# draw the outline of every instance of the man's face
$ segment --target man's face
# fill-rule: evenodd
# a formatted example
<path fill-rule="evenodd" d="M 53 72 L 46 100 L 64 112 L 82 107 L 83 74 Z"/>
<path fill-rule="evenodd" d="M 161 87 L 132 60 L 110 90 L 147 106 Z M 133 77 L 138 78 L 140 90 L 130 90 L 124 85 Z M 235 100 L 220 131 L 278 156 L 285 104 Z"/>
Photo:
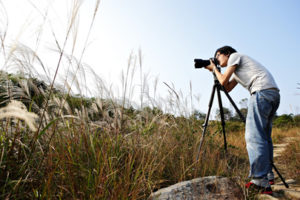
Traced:
<path fill-rule="evenodd" d="M 216 57 L 216 58 L 219 62 L 219 65 L 222 67 L 226 67 L 227 65 L 228 60 L 229 56 L 224 54 L 222 54 L 219 52 L 217 52 Z"/>

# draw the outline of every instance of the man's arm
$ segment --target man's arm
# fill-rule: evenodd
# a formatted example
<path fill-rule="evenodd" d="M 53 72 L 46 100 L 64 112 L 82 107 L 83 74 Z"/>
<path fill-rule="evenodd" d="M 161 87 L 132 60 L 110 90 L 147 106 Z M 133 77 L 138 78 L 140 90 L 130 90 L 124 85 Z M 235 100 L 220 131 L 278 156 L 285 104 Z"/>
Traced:
<path fill-rule="evenodd" d="M 229 80 L 236 68 L 236 65 L 232 66 L 227 67 L 227 68 L 224 73 L 225 74 L 221 74 L 218 70 L 215 70 L 215 74 L 221 85 L 225 86 L 229 84 Z M 215 67 L 214 67 L 215 69 L 217 68 Z M 235 83 L 234 87 L 236 85 Z"/>
<path fill-rule="evenodd" d="M 225 86 L 224 84 L 224 88 L 225 88 L 227 92 L 229 92 L 236 86 L 238 82 L 233 78 L 234 79 L 231 79 Z"/>
<path fill-rule="evenodd" d="M 234 78 L 230 80 L 230 78 L 236 69 L 237 65 L 235 65 L 227 67 L 224 73 L 225 74 L 220 73 L 217 69 L 216 65 L 211 61 L 210 60 L 210 65 L 205 68 L 209 70 L 214 72 L 217 78 L 221 85 L 225 87 L 226 91 L 230 92 L 237 84 L 237 82 Z"/>

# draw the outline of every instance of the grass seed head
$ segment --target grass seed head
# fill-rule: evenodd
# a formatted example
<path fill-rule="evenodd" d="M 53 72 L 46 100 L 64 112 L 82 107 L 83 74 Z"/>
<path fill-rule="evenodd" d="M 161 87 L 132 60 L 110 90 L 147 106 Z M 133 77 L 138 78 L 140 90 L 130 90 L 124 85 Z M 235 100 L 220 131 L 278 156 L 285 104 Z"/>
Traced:
<path fill-rule="evenodd" d="M 39 116 L 34 113 L 30 112 L 27 111 L 26 107 L 22 102 L 18 101 L 12 100 L 7 106 L 0 109 L 0 119 L 9 118 L 17 118 L 25 121 L 28 126 L 32 131 L 36 131 L 37 130 L 36 127 L 35 122 L 38 117 Z"/>

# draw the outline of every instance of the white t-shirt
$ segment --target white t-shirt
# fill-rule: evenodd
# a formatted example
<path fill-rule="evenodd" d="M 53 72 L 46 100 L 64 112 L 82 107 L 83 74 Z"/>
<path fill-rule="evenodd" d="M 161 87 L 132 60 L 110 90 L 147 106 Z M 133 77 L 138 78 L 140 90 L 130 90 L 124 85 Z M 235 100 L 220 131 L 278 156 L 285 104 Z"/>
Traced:
<path fill-rule="evenodd" d="M 238 53 L 232 53 L 229 58 L 228 61 L 227 66 L 230 66 L 237 65 L 233 75 L 233 78 L 244 87 L 252 94 L 253 92 L 266 89 L 275 88 L 279 90 L 277 84 L 276 84 L 274 79 L 270 72 L 262 65 L 253 59 L 245 55 Z"/>

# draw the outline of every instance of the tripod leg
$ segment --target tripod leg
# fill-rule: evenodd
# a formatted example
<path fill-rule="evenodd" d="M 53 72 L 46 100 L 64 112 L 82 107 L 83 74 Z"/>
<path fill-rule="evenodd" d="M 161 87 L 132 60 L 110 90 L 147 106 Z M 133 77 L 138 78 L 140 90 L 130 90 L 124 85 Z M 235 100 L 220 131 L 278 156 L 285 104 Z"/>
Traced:
<path fill-rule="evenodd" d="M 246 122 L 245 118 L 236 105 L 226 90 L 222 85 L 222 89 L 230 102 L 233 106 L 236 112 L 237 112 L 244 123 Z"/>
<path fill-rule="evenodd" d="M 220 91 L 220 87 L 217 87 L 217 92 L 218 98 L 219 108 L 221 119 L 222 130 L 223 134 L 224 142 L 224 149 L 226 153 L 227 151 L 227 145 L 226 138 L 225 127 L 224 112 L 222 102 Z"/>
<path fill-rule="evenodd" d="M 213 87 L 209 103 L 208 107 L 208 111 L 206 115 L 205 121 L 203 125 L 204 128 L 202 134 L 200 141 L 199 148 L 198 146 L 198 151 L 196 160 L 200 159 L 199 158 L 200 153 L 201 149 L 204 139 L 205 134 L 208 124 L 210 114 L 213 102 L 215 91 L 217 87 L 215 83 L 215 85 Z"/>
<path fill-rule="evenodd" d="M 276 167 L 272 161 L 271 164 L 274 169 L 284 184 L 286 188 L 289 188 L 289 186 L 285 181 L 283 177 L 281 175 Z"/>

